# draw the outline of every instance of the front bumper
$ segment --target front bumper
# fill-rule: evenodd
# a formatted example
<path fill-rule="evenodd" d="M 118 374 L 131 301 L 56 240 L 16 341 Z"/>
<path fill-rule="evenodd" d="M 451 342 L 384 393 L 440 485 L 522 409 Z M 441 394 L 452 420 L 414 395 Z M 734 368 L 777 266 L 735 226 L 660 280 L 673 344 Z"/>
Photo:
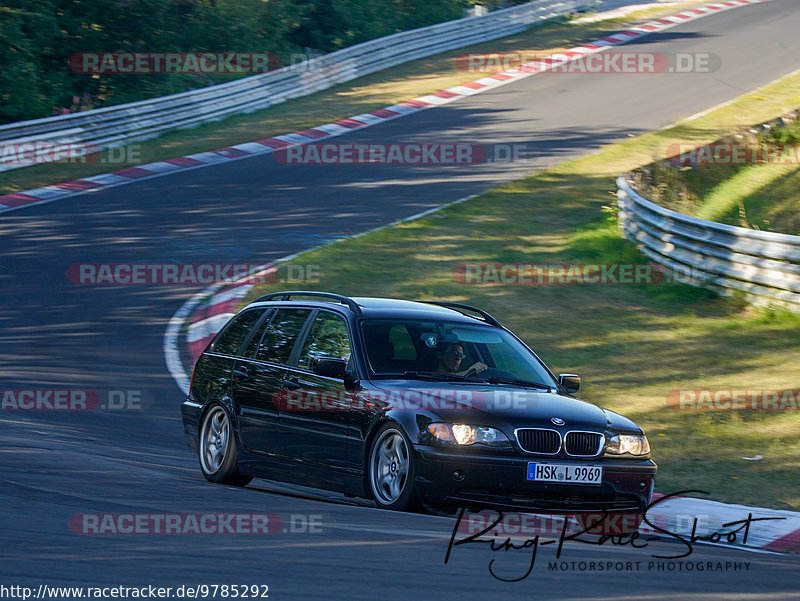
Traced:
<path fill-rule="evenodd" d="M 530 456 L 463 453 L 455 453 L 425 445 L 418 445 L 414 447 L 417 487 L 422 501 L 433 504 L 473 507 L 489 507 L 497 509 L 559 513 L 611 511 L 618 512 L 644 512 L 651 499 L 657 467 L 650 459 L 631 459 L 601 458 L 593 461 Z M 603 479 L 601 485 L 587 485 L 533 482 L 527 480 L 527 465 L 534 460 L 550 463 L 583 463 L 603 466 Z"/>

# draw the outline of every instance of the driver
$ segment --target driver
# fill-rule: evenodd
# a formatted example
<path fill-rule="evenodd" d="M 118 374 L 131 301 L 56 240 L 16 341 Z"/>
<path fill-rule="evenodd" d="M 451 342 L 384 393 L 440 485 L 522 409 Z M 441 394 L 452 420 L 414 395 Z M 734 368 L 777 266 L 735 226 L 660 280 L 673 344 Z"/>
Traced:
<path fill-rule="evenodd" d="M 459 371 L 462 361 L 466 356 L 463 351 L 463 346 L 459 343 L 447 343 L 436 353 L 439 363 L 436 371 L 440 373 L 445 373 L 463 376 L 472 373 L 476 374 L 488 369 L 487 365 L 481 362 L 477 362 L 466 369 Z"/>

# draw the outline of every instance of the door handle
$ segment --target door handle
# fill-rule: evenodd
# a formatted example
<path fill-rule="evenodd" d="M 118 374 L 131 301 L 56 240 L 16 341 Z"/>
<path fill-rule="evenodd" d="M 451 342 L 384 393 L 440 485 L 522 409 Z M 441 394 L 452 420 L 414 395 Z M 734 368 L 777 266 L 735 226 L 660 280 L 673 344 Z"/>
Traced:
<path fill-rule="evenodd" d="M 247 368 L 242 366 L 235 369 L 233 373 L 234 377 L 237 381 L 244 381 L 249 378 L 249 374 Z"/>

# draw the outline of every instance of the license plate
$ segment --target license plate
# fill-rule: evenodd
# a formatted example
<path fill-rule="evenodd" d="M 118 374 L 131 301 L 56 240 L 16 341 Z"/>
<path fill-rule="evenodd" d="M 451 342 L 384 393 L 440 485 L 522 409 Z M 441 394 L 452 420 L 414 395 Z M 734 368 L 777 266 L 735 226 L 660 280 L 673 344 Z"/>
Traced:
<path fill-rule="evenodd" d="M 602 467 L 598 466 L 592 466 L 568 464 L 553 464 L 530 462 L 528 464 L 527 481 L 548 482 L 567 484 L 581 484 L 598 485 L 602 483 Z"/>

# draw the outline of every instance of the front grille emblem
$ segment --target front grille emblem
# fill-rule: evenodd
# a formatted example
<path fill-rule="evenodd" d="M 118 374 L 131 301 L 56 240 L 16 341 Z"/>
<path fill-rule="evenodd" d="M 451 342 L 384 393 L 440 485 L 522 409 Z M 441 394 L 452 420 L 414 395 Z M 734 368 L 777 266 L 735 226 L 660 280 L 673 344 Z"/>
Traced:
<path fill-rule="evenodd" d="M 561 426 L 565 425 L 565 421 L 563 419 L 556 417 L 550 418 L 552 423 L 557 426 Z"/>

